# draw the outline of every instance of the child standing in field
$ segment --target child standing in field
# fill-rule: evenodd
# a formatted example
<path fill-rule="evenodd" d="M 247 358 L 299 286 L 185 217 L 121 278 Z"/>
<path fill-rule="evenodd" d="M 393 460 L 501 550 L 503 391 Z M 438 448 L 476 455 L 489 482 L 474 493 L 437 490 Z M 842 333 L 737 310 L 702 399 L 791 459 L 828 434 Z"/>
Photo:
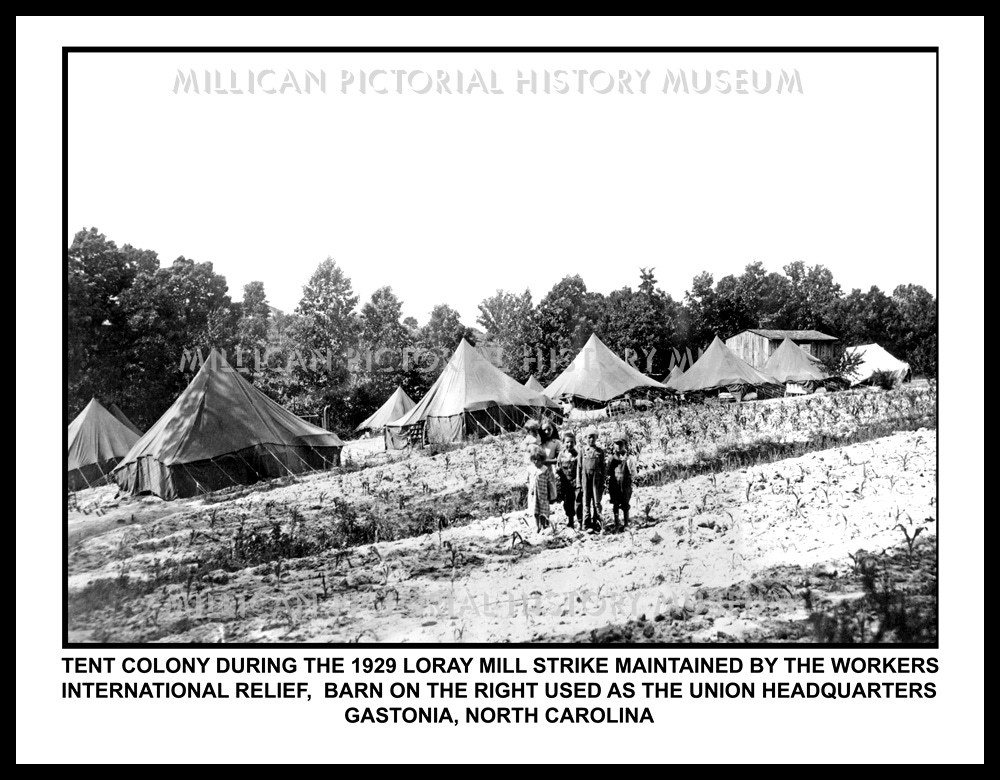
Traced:
<path fill-rule="evenodd" d="M 624 530 L 628 525 L 629 521 L 630 500 L 632 491 L 632 476 L 635 469 L 635 458 L 629 455 L 627 442 L 624 436 L 618 436 L 614 443 L 608 465 L 609 479 L 609 495 L 613 511 L 614 529 L 617 532 Z M 623 522 L 619 522 L 619 511 L 623 513 Z"/>
<path fill-rule="evenodd" d="M 528 511 L 535 519 L 538 532 L 549 527 L 550 503 L 555 500 L 556 492 L 555 483 L 551 467 L 546 462 L 546 451 L 537 445 L 530 454 L 531 462 L 528 468 L 527 480 L 528 484 Z"/>
<path fill-rule="evenodd" d="M 560 450 L 560 444 L 558 431 L 554 423 L 550 420 L 546 420 L 541 423 L 540 430 L 540 445 L 546 452 L 547 461 L 554 470 L 557 464 Z"/>
<path fill-rule="evenodd" d="M 567 431 L 563 436 L 563 442 L 557 460 L 557 470 L 559 485 L 559 489 L 569 528 L 576 528 L 576 521 L 582 518 L 577 485 L 578 452 L 576 446 L 576 438 L 574 433 Z"/>
<path fill-rule="evenodd" d="M 577 473 L 577 488 L 581 492 L 582 518 L 585 530 L 596 532 L 602 532 L 601 504 L 606 476 L 605 452 L 597 443 L 597 428 L 589 425 L 584 431 L 584 445 L 580 448 Z"/>

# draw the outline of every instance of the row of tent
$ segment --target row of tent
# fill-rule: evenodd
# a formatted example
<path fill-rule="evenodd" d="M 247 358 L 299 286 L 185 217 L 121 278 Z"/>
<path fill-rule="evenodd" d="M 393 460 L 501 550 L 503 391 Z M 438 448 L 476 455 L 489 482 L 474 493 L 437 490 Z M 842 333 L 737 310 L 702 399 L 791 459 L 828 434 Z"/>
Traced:
<path fill-rule="evenodd" d="M 684 394 L 727 389 L 788 385 L 817 386 L 829 379 L 820 361 L 786 338 L 760 371 L 739 357 L 718 336 L 686 373 L 675 367 L 665 383 L 657 382 L 617 356 L 593 334 L 571 363 L 546 389 L 532 375 L 523 386 L 501 371 L 464 339 L 436 382 L 421 401 L 415 404 L 400 387 L 359 429 L 383 429 L 388 449 L 399 449 L 415 443 L 453 443 L 475 435 L 487 435 L 521 426 L 525 420 L 562 410 L 556 399 L 569 398 L 591 404 L 605 404 L 630 392 L 645 390 L 670 390 Z M 862 376 L 887 367 L 903 376 L 909 369 L 875 344 L 855 349 L 866 350 Z"/>
<path fill-rule="evenodd" d="M 218 352 L 213 351 L 185 390 L 148 431 L 143 435 L 113 403 L 107 409 L 94 398 L 72 422 L 68 430 L 69 487 L 75 489 L 96 485 L 112 477 L 122 489 L 134 494 L 151 493 L 169 500 L 272 478 L 339 466 L 343 441 L 337 436 L 296 416 L 246 381 Z M 617 356 L 593 334 L 576 358 L 546 389 L 533 376 L 523 386 L 494 365 L 464 339 L 426 395 L 417 404 L 399 387 L 386 402 L 357 428 L 384 431 L 387 449 L 399 449 L 415 443 L 448 443 L 519 428 L 528 420 L 559 414 L 561 408 L 555 399 L 570 398 L 604 404 L 625 394 L 642 389 L 695 393 L 724 388 L 818 382 L 826 378 L 818 361 L 786 338 L 761 372 L 751 367 L 717 338 L 686 373 L 675 368 L 664 384 L 650 378 Z M 909 368 L 876 345 L 864 346 L 863 378 L 878 370 L 889 370 L 903 379 Z"/>
<path fill-rule="evenodd" d="M 666 388 L 682 393 L 706 392 L 724 387 L 741 386 L 755 386 L 819 385 L 831 378 L 820 360 L 804 350 L 787 336 L 771 355 L 761 370 L 756 369 L 737 355 L 717 336 L 710 346 L 686 373 L 677 365 L 671 371 L 665 383 Z M 861 355 L 861 361 L 855 378 L 849 382 L 853 386 L 866 383 L 878 372 L 889 372 L 896 383 L 904 381 L 911 374 L 908 364 L 895 358 L 878 344 L 850 347 L 849 352 Z"/>

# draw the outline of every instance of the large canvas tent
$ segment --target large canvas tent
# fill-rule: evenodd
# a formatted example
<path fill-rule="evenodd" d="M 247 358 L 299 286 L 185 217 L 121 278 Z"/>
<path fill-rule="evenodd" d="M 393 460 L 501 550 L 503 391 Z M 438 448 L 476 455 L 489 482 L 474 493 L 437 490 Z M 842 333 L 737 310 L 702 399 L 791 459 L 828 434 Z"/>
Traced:
<path fill-rule="evenodd" d="M 140 435 L 120 421 L 94 397 L 68 427 L 68 487 L 72 490 L 103 484 L 113 469 L 139 439 Z"/>
<path fill-rule="evenodd" d="M 807 384 L 821 382 L 829 376 L 818 359 L 807 353 L 787 336 L 767 361 L 764 367 L 763 372 L 781 383 Z"/>
<path fill-rule="evenodd" d="M 403 389 L 402 386 L 398 386 L 391 396 L 371 415 L 356 427 L 355 431 L 376 430 L 381 430 L 390 422 L 399 418 L 412 409 L 416 404 Z"/>
<path fill-rule="evenodd" d="M 496 367 L 472 346 L 463 339 L 441 374 L 421 401 L 406 414 L 386 426 L 386 447 L 392 449 L 400 449 L 415 441 L 438 443 L 459 442 L 468 437 L 491 434 L 519 428 L 529 419 L 539 417 L 547 406 L 545 396 L 529 390 Z"/>
<path fill-rule="evenodd" d="M 669 389 L 674 389 L 674 386 L 677 380 L 684 375 L 683 369 L 678 365 L 674 365 L 671 369 L 664 383 L 665 387 Z"/>
<path fill-rule="evenodd" d="M 856 375 L 850 379 L 852 386 L 863 384 L 871 380 L 876 371 L 882 371 L 892 374 L 897 384 L 906 380 L 910 374 L 910 366 L 892 355 L 877 343 L 873 344 L 852 347 L 848 349 L 849 353 L 862 355 L 862 363 L 858 366 Z"/>
<path fill-rule="evenodd" d="M 530 391 L 539 395 L 543 400 L 547 408 L 557 410 L 561 410 L 560 405 L 546 395 L 543 387 L 533 374 L 524 384 L 524 387 Z"/>
<path fill-rule="evenodd" d="M 710 346 L 686 372 L 674 382 L 673 389 L 682 393 L 728 389 L 751 386 L 779 385 L 776 379 L 755 369 L 748 363 L 740 358 L 716 336 Z"/>
<path fill-rule="evenodd" d="M 303 420 L 273 401 L 249 383 L 214 350 L 202 365 L 198 373 L 169 409 L 132 448 L 114 471 L 114 477 L 122 488 L 132 493 L 152 493 L 166 499 L 187 497 L 235 485 L 251 484 L 260 480 L 338 466 L 343 443 L 336 435 Z"/>
<path fill-rule="evenodd" d="M 524 384 L 525 387 L 530 390 L 539 393 L 544 393 L 544 388 L 534 375 L 531 375 L 528 379 Z"/>
<path fill-rule="evenodd" d="M 602 404 L 633 390 L 644 388 L 664 390 L 663 384 L 643 374 L 616 355 L 593 333 L 571 364 L 544 390 L 549 399 L 566 396 Z"/>

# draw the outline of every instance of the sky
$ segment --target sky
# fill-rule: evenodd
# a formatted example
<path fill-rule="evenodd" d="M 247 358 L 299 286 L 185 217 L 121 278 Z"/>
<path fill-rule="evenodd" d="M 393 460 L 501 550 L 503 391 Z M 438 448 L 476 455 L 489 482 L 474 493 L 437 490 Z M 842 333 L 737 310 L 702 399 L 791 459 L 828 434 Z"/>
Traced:
<path fill-rule="evenodd" d="M 69 234 L 94 226 L 117 243 L 155 250 L 164 264 L 179 256 L 212 262 L 238 300 L 247 281 L 262 280 L 271 305 L 290 312 L 317 264 L 332 256 L 351 279 L 362 304 L 377 287 L 390 284 L 403 303 L 403 314 L 424 322 L 435 303 L 449 303 L 474 327 L 479 302 L 497 290 L 532 291 L 535 302 L 567 274 L 581 274 L 589 289 L 604 292 L 639 284 L 639 267 L 654 267 L 659 286 L 680 300 L 695 274 L 707 269 L 717 279 L 758 260 L 775 272 L 793 260 L 828 266 L 844 289 L 919 283 L 935 293 L 935 60 L 932 54 L 74 54 L 69 57 Z M 361 95 L 362 75 L 382 70 L 449 74 L 453 94 L 397 92 L 392 75 L 376 75 Z M 802 91 L 736 92 L 735 71 L 797 74 Z M 175 89 L 179 71 L 203 81 L 206 67 L 228 88 L 234 71 L 242 94 Z M 666 72 L 716 76 L 708 93 L 662 91 Z M 478 70 L 504 93 L 454 93 L 459 71 L 467 78 Z M 588 72 L 578 92 L 579 73 L 567 75 L 567 94 L 542 93 L 542 75 L 559 70 Z M 537 74 L 537 93 L 516 89 L 518 72 Z M 304 94 L 305 72 L 325 78 L 325 89 Z M 291 70 L 301 91 L 273 92 Z M 355 79 L 341 92 L 344 70 Z M 624 94 L 621 71 L 633 74 Z M 250 73 L 258 87 L 249 95 Z"/>

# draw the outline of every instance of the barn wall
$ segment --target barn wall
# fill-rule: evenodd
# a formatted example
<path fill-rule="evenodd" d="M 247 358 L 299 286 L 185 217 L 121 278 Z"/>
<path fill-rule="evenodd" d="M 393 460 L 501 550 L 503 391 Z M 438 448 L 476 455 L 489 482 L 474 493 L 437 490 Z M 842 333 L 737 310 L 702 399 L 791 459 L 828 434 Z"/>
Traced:
<path fill-rule="evenodd" d="M 776 346 L 772 347 L 767 338 L 745 331 L 726 340 L 726 345 L 738 356 L 758 369 L 762 369 Z"/>
<path fill-rule="evenodd" d="M 781 344 L 781 339 L 772 340 L 759 335 L 747 331 L 728 338 L 725 343 L 734 353 L 760 371 L 773 353 Z M 822 360 L 834 353 L 837 341 L 797 341 L 797 345 L 810 354 Z"/>
<path fill-rule="evenodd" d="M 835 350 L 836 341 L 802 341 L 796 342 L 799 347 L 809 354 L 821 360 L 823 360 L 833 355 Z M 776 348 L 781 342 L 773 342 Z"/>
<path fill-rule="evenodd" d="M 831 357 L 835 354 L 837 341 L 824 341 L 822 342 L 816 342 L 812 343 L 812 347 L 811 354 L 820 359 L 821 361 Z"/>

